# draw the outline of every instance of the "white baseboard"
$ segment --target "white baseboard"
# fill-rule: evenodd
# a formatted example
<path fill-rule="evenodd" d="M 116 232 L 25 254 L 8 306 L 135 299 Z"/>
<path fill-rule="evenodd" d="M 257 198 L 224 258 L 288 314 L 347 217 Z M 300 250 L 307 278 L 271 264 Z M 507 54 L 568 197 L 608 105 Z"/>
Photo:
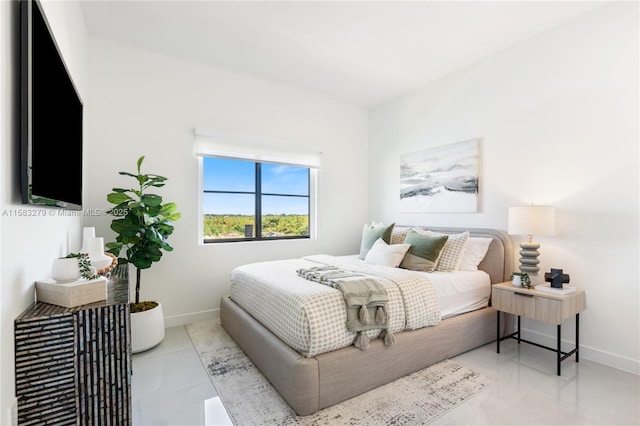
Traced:
<path fill-rule="evenodd" d="M 219 320 L 220 316 L 219 309 L 210 310 L 185 314 L 170 316 L 165 316 L 165 328 L 177 326 L 182 326 L 193 323 L 198 322 L 212 320 L 216 319 Z"/>
<path fill-rule="evenodd" d="M 11 425 L 14 426 L 18 426 L 18 402 L 17 398 L 13 397 L 13 403 L 11 407 Z"/>
<path fill-rule="evenodd" d="M 582 344 L 580 344 L 580 358 L 585 359 L 617 369 L 635 374 L 640 376 L 640 361 L 632 359 L 608 352 Z M 549 335 L 523 328 L 522 329 L 523 338 L 545 346 L 555 348 L 557 345 L 557 337 Z M 575 340 L 562 339 L 563 349 L 575 347 Z"/>

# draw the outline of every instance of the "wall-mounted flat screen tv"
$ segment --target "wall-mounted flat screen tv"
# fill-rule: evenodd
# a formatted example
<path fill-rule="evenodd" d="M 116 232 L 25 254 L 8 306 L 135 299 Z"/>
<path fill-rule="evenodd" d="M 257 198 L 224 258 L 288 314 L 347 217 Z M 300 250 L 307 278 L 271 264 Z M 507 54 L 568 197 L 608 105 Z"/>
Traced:
<path fill-rule="evenodd" d="M 73 209 L 82 209 L 83 104 L 51 29 L 41 4 L 35 0 L 21 0 L 21 184 L 22 202 L 28 204 Z"/>

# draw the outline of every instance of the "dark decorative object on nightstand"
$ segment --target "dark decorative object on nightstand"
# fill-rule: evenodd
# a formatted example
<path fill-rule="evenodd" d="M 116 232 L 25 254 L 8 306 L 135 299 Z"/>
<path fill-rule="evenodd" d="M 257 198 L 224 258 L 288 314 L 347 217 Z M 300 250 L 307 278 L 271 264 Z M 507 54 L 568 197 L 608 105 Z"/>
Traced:
<path fill-rule="evenodd" d="M 554 288 L 563 288 L 563 283 L 570 283 L 570 276 L 567 274 L 563 274 L 563 269 L 557 269 L 551 268 L 549 273 L 544 273 L 545 281 L 550 283 L 550 286 Z"/>

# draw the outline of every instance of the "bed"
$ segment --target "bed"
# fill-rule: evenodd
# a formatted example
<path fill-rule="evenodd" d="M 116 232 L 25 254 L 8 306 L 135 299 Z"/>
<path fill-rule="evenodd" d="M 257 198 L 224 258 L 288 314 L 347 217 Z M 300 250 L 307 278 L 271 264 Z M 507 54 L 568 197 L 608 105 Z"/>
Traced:
<path fill-rule="evenodd" d="M 220 315 L 222 326 L 243 350 L 298 415 L 308 415 L 443 360 L 496 340 L 496 312 L 490 305 L 490 285 L 508 280 L 512 269 L 512 247 L 509 237 L 502 231 L 490 229 L 472 229 L 427 227 L 432 231 L 452 235 L 468 231 L 471 237 L 492 239 L 487 251 L 476 272 L 469 272 L 467 278 L 460 278 L 463 274 L 430 274 L 428 280 L 436 282 L 433 287 L 440 301 L 437 321 L 417 319 L 406 309 L 406 318 L 389 318 L 389 329 L 393 328 L 394 343 L 388 346 L 372 332 L 369 346 L 365 351 L 351 345 L 350 337 L 336 332 L 337 338 L 326 343 L 309 332 L 311 314 L 296 320 L 295 311 L 287 312 L 287 303 L 275 306 L 269 293 L 259 293 L 261 287 L 275 288 L 274 294 L 288 292 L 284 283 L 295 279 L 290 276 L 296 269 L 311 265 L 337 262 L 339 266 L 346 268 L 359 262 L 356 256 L 333 257 L 324 255 L 246 265 L 232 272 L 232 293 L 222 298 Z M 319 286 L 314 286 L 323 294 L 327 305 L 337 291 Z M 279 316 L 291 319 L 296 325 L 278 326 L 273 318 Z M 509 326 L 509 317 L 500 322 L 504 328 L 498 331 L 502 336 Z M 302 338 L 287 330 L 296 328 L 306 330 Z M 390 291 L 388 304 L 393 305 L 396 296 Z M 367 265 L 362 271 L 369 273 L 372 269 Z M 400 271 L 393 271 L 392 277 L 400 276 Z M 463 297 L 455 295 L 457 287 Z M 336 313 L 338 324 L 343 320 Z M 396 231 L 391 243 L 398 237 Z M 395 227 L 401 230 L 409 227 Z"/>

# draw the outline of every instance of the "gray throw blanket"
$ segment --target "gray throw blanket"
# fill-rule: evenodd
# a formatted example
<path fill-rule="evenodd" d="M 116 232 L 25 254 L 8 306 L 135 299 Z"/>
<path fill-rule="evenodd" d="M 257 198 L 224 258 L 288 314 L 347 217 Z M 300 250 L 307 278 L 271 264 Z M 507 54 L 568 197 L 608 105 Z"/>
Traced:
<path fill-rule="evenodd" d="M 298 275 L 309 280 L 333 287 L 342 292 L 346 306 L 348 330 L 357 333 L 354 344 L 358 349 L 366 350 L 369 346 L 369 338 L 365 332 L 374 329 L 381 329 L 380 337 L 387 346 L 395 343 L 392 333 L 388 330 L 389 324 L 386 306 L 389 299 L 386 291 L 382 285 L 374 279 L 353 272 L 341 270 L 334 266 L 319 266 L 297 270 Z"/>

